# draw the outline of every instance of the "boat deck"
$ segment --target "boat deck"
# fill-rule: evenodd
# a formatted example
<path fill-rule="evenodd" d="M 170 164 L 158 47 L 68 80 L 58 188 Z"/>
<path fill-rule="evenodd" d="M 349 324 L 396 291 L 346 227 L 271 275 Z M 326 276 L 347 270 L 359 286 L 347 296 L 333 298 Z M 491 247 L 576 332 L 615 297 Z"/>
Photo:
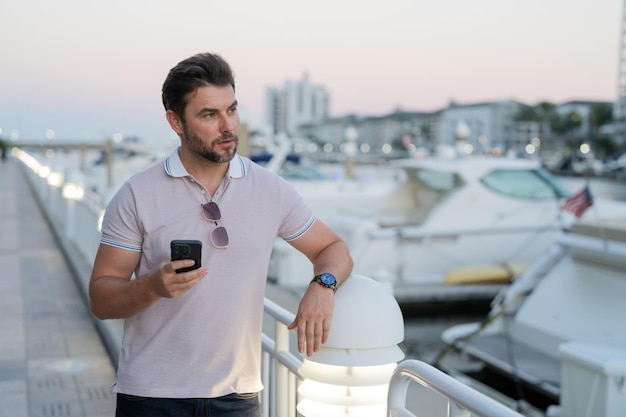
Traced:
<path fill-rule="evenodd" d="M 527 345 L 515 341 L 503 335 L 497 335 L 479 335 L 465 341 L 456 342 L 456 347 L 465 353 L 483 362 L 489 367 L 513 378 L 517 378 L 532 386 L 537 388 L 545 394 L 554 398 L 558 398 L 560 392 L 561 366 L 559 359 L 551 358 Z"/>
<path fill-rule="evenodd" d="M 393 292 L 404 313 L 441 312 L 455 313 L 470 312 L 488 312 L 493 299 L 504 286 L 503 284 L 450 285 L 434 284 L 395 284 L 393 288 Z"/>

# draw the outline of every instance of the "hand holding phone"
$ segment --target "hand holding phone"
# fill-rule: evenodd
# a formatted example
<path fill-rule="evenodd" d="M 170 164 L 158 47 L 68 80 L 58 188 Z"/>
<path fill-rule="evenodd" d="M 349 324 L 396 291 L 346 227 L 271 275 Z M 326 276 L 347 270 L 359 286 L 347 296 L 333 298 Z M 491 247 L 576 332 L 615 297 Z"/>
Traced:
<path fill-rule="evenodd" d="M 194 265 L 188 267 L 176 269 L 176 273 L 185 272 L 199 268 L 200 268 L 201 264 L 202 242 L 198 240 L 173 240 L 170 245 L 171 247 L 171 260 L 173 261 L 187 259 L 191 259 L 195 261 Z"/>

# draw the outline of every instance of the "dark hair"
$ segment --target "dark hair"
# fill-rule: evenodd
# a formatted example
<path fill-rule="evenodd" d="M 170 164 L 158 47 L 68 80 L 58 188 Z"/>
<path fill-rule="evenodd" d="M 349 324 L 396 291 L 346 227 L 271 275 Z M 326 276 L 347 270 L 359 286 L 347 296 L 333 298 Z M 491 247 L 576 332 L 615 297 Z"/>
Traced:
<path fill-rule="evenodd" d="M 163 104 L 166 110 L 172 110 L 182 118 L 187 103 L 186 98 L 187 94 L 202 86 L 212 85 L 221 87 L 230 85 L 235 90 L 234 75 L 228 63 L 218 55 L 209 53 L 199 53 L 180 62 L 170 70 L 162 88 L 162 98 Z"/>

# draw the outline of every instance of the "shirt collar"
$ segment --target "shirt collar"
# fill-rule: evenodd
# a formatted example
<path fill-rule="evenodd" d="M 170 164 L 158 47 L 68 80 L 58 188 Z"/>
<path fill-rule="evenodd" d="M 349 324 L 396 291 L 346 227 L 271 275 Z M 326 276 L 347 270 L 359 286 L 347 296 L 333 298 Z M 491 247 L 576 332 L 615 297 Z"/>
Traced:
<path fill-rule="evenodd" d="M 179 148 L 176 148 L 164 161 L 164 168 L 167 174 L 173 177 L 181 177 L 190 176 L 183 165 L 178 152 Z M 247 173 L 243 158 L 239 154 L 235 154 L 235 156 L 231 161 L 229 165 L 228 176 L 231 178 L 243 178 Z"/>

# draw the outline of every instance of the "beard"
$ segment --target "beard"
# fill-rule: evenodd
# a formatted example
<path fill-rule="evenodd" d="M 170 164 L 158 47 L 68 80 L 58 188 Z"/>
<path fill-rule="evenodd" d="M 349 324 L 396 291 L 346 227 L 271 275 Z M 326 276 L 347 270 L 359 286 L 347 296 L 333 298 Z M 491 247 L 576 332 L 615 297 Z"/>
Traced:
<path fill-rule="evenodd" d="M 193 153 L 213 163 L 223 163 L 230 162 L 234 157 L 236 153 L 238 141 L 237 135 L 230 133 L 225 133 L 213 140 L 208 145 L 197 135 L 191 131 L 185 123 L 183 126 L 183 130 L 182 141 L 184 141 L 188 149 Z M 221 154 L 215 151 L 215 147 L 221 142 L 227 140 L 235 140 L 235 147 L 224 151 L 225 153 Z"/>

